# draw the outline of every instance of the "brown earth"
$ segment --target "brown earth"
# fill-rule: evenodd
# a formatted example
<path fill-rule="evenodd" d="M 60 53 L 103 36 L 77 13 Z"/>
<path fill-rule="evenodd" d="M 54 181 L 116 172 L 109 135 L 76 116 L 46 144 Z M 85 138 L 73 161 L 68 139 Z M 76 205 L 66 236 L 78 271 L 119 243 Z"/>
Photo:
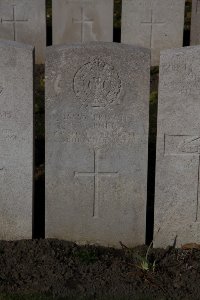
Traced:
<path fill-rule="evenodd" d="M 123 246 L 120 250 L 109 248 L 90 246 L 78 246 L 73 243 L 55 240 L 25 240 L 9 242 L 0 241 L 0 293 L 18 294 L 22 295 L 32 293 L 47 294 L 59 299 L 56 297 L 65 297 L 64 299 L 161 299 L 200 299 L 200 249 L 193 249 L 190 245 L 188 250 L 169 248 L 165 250 L 161 249 L 150 249 L 147 262 L 149 270 L 141 269 L 141 263 L 147 251 L 147 246 L 138 247 L 132 250 L 127 249 Z M 155 268 L 152 266 L 155 260 Z"/>

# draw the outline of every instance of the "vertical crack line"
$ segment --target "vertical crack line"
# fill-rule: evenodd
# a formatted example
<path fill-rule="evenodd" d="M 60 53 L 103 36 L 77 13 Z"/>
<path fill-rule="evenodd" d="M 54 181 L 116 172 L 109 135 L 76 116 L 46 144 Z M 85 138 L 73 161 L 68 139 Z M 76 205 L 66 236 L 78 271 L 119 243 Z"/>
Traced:
<path fill-rule="evenodd" d="M 196 13 L 198 13 L 198 10 L 200 2 L 199 0 L 197 0 L 196 5 Z"/>
<path fill-rule="evenodd" d="M 197 191 L 197 197 L 196 212 L 196 220 L 195 220 L 197 223 L 198 219 L 199 204 L 199 196 L 200 182 L 200 156 L 199 154 L 198 165 L 198 176 Z"/>
<path fill-rule="evenodd" d="M 16 41 L 16 33 L 15 20 L 16 22 L 15 17 L 15 5 L 13 5 L 13 25 L 14 37 L 14 41 Z"/>
<path fill-rule="evenodd" d="M 151 20 L 150 35 L 150 49 L 152 49 L 153 43 L 153 35 L 152 37 L 153 33 L 153 11 L 151 8 Z M 151 52 L 152 54 L 152 51 Z"/>
<path fill-rule="evenodd" d="M 94 212 L 93 216 L 96 217 L 98 217 L 98 204 L 99 198 L 98 200 L 99 195 L 98 182 L 99 173 L 98 160 L 98 149 L 96 152 L 94 149 L 94 176 L 95 184 L 94 189 L 95 193 L 94 204 Z"/>
<path fill-rule="evenodd" d="M 94 186 L 94 194 L 93 209 L 93 217 L 95 217 L 96 211 L 96 153 L 94 149 L 94 184 L 93 182 Z"/>

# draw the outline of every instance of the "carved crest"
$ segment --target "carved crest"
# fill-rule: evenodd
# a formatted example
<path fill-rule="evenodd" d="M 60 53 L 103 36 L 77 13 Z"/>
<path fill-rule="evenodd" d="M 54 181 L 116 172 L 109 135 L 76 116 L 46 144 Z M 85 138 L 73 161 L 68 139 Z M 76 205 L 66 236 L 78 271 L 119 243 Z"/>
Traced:
<path fill-rule="evenodd" d="M 118 74 L 114 67 L 99 58 L 95 58 L 94 60 L 83 65 L 76 73 L 74 77 L 74 92 L 81 102 L 87 105 L 98 108 L 107 106 L 107 105 L 111 104 L 117 100 L 121 90 L 121 81 Z"/>

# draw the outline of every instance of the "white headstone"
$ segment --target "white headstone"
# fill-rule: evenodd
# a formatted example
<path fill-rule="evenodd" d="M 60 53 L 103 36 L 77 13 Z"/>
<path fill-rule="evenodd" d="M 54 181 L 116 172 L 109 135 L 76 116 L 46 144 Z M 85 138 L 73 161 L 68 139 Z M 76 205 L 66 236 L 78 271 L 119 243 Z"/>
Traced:
<path fill-rule="evenodd" d="M 200 44 L 200 0 L 193 0 L 192 3 L 192 9 L 191 26 L 191 35 L 190 39 L 191 45 L 196 45 Z"/>
<path fill-rule="evenodd" d="M 119 240 L 131 247 L 145 242 L 147 167 L 148 131 L 149 83 L 150 52 L 146 49 L 125 45 L 106 43 L 90 43 L 81 45 L 57 47 L 50 47 L 47 52 L 46 73 L 46 212 L 46 237 L 63 239 L 76 241 L 82 243 L 97 243 L 103 245 L 120 247 Z"/>
<path fill-rule="evenodd" d="M 36 55 L 36 64 L 44 63 L 45 58 L 46 36 L 46 13 L 45 0 L 0 0 L 0 39 L 16 41 L 19 42 L 32 45 L 35 47 Z"/>
<path fill-rule="evenodd" d="M 0 41 L 0 240 L 11 240 L 32 238 L 32 222 L 33 178 L 33 48 L 30 46 L 8 41 Z"/>
<path fill-rule="evenodd" d="M 53 0 L 52 4 L 53 4 L 52 14 L 53 20 L 53 44 L 57 45 L 67 43 L 76 43 L 94 41 L 102 41 L 109 42 L 113 41 L 113 0 Z"/>
<path fill-rule="evenodd" d="M 137 45 L 144 47 L 151 48 L 152 52 L 151 57 L 151 64 L 154 66 L 159 64 L 160 51 L 164 49 L 179 47 L 181 47 L 183 43 L 184 15 L 185 0 L 122 0 L 122 42 Z"/>
<path fill-rule="evenodd" d="M 158 114 L 157 160 L 156 174 L 155 213 L 154 243 L 156 247 L 165 247 L 172 244 L 176 241 L 176 246 L 191 242 L 200 243 L 200 99 L 200 64 L 199 60 L 200 54 L 200 46 L 163 51 L 161 56 L 160 71 L 160 80 Z"/>

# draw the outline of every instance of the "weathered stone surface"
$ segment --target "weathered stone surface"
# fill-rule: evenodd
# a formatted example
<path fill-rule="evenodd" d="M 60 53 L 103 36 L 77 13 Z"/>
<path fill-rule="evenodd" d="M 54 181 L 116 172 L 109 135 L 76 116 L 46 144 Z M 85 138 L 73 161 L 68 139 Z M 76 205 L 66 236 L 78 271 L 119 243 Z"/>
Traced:
<path fill-rule="evenodd" d="M 5 240 L 24 239 L 32 237 L 32 205 L 33 183 L 33 48 L 30 46 L 8 41 L 0 41 L 0 240 L 5 239 Z"/>
<path fill-rule="evenodd" d="M 47 52 L 46 87 L 46 231 L 46 237 L 65 239 L 85 243 L 98 243 L 102 245 L 119 246 L 119 240 L 130 246 L 144 243 L 145 239 L 146 193 L 147 169 L 148 127 L 149 72 L 150 62 L 150 53 L 147 49 L 137 48 L 132 46 L 106 43 L 89 43 L 80 45 L 57 47 L 50 47 Z"/>
<path fill-rule="evenodd" d="M 63 44 L 67 42 L 71 43 L 75 43 L 95 41 L 100 41 L 109 42 L 113 41 L 113 0 L 53 0 L 52 4 L 53 6 L 53 44 L 56 45 Z"/>
<path fill-rule="evenodd" d="M 137 45 L 144 47 L 151 48 L 152 54 L 151 64 L 154 66 L 159 64 L 160 50 L 171 48 L 181 47 L 183 42 L 184 14 L 185 0 L 122 0 L 122 42 Z"/>
<path fill-rule="evenodd" d="M 200 44 L 200 0 L 193 0 L 192 3 L 192 9 L 191 26 L 191 30 L 190 41 L 191 45 L 196 45 Z"/>
<path fill-rule="evenodd" d="M 45 58 L 46 38 L 46 21 L 45 0 L 0 0 L 0 39 L 11 40 L 35 46 L 36 56 L 36 64 L 44 63 Z"/>
<path fill-rule="evenodd" d="M 200 174 L 200 82 L 200 65 L 199 61 L 200 53 L 200 46 L 163 51 L 161 55 L 160 72 L 160 85 L 158 111 L 158 127 L 157 150 L 156 185 L 155 212 L 155 229 L 154 236 L 155 246 L 164 247 L 173 244 L 176 238 L 176 245 L 180 246 L 185 243 L 192 242 L 200 243 L 200 190 L 199 186 Z"/>

